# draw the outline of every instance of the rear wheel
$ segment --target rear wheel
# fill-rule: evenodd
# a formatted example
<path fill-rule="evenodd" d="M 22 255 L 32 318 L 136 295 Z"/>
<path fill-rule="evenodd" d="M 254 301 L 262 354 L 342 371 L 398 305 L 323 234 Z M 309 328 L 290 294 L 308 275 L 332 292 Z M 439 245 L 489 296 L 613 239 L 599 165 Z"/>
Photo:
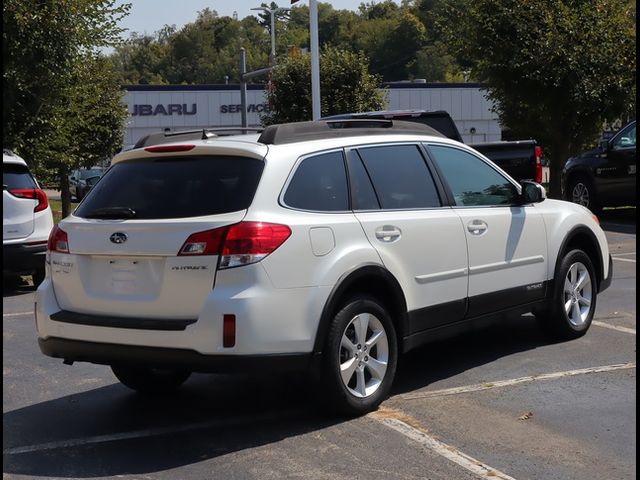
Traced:
<path fill-rule="evenodd" d="M 35 290 L 42 283 L 45 277 L 45 268 L 40 268 L 35 271 L 32 275 L 33 287 Z"/>
<path fill-rule="evenodd" d="M 538 315 L 541 324 L 547 334 L 553 339 L 562 340 L 577 338 L 585 334 L 590 327 L 595 310 L 597 297 L 597 282 L 591 260 L 582 250 L 572 250 L 565 255 L 559 265 L 555 279 L 553 296 L 547 308 Z"/>
<path fill-rule="evenodd" d="M 385 308 L 376 301 L 368 297 L 357 297 L 348 301 L 333 319 L 323 354 L 323 383 L 329 395 L 332 409 L 351 415 L 361 415 L 373 410 L 388 396 L 395 374 L 397 363 L 397 338 L 391 318 Z"/>
<path fill-rule="evenodd" d="M 117 365 L 112 365 L 111 367 L 114 374 L 121 383 L 130 388 L 142 394 L 160 393 L 174 390 L 181 386 L 189 377 L 192 372 L 182 369 L 168 368 L 136 367 Z"/>

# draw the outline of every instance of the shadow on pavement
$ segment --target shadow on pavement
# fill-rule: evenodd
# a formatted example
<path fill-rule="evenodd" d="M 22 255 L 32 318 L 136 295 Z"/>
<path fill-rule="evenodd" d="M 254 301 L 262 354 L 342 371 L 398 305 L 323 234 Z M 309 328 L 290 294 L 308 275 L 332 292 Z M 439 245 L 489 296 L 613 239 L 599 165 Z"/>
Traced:
<path fill-rule="evenodd" d="M 4 473 L 13 474 L 77 478 L 153 473 L 192 464 L 242 450 L 266 445 L 307 433 L 321 430 L 347 420 L 323 413 L 320 407 L 322 395 L 311 387 L 308 375 L 233 376 L 223 375 L 194 375 L 177 393 L 154 398 L 140 397 L 119 384 L 112 385 L 28 406 L 4 414 Z M 434 382 L 510 354 L 547 344 L 532 316 L 523 316 L 477 332 L 425 346 L 403 357 L 393 390 L 395 394 L 425 387 Z M 10 450 L 19 447 L 130 433 L 139 438 L 108 438 L 88 444 L 73 441 L 73 445 L 20 453 Z M 138 434 L 148 429 L 151 434 Z"/>
<path fill-rule="evenodd" d="M 636 207 L 631 208 L 604 209 L 599 216 L 600 221 L 602 228 L 606 231 L 629 234 L 636 234 Z"/>
<path fill-rule="evenodd" d="M 3 277 L 3 298 L 12 297 L 23 295 L 31 293 L 35 290 L 31 276 L 26 276 L 16 277 L 13 276 L 9 277 Z"/>

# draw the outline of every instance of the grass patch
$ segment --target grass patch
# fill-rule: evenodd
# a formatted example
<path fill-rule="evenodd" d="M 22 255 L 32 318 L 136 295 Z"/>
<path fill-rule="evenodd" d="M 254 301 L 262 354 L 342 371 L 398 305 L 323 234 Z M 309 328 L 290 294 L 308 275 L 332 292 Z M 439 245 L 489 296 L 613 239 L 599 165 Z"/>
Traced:
<path fill-rule="evenodd" d="M 61 200 L 49 200 L 49 204 L 50 204 L 53 215 L 54 223 L 55 224 L 59 223 L 62 218 L 62 204 Z"/>

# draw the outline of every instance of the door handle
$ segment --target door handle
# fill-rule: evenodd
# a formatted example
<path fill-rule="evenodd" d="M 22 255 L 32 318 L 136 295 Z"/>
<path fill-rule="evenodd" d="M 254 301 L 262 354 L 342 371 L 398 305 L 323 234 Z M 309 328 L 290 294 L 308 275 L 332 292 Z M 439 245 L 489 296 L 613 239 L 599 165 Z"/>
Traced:
<path fill-rule="evenodd" d="M 390 225 L 385 225 L 375 230 L 375 235 L 378 240 L 389 243 L 393 242 L 399 239 L 401 235 L 401 230 L 397 227 Z"/>
<path fill-rule="evenodd" d="M 487 223 L 483 221 L 478 219 L 474 219 L 467 224 L 467 228 L 469 232 L 473 235 L 479 236 L 485 234 L 488 229 Z"/>

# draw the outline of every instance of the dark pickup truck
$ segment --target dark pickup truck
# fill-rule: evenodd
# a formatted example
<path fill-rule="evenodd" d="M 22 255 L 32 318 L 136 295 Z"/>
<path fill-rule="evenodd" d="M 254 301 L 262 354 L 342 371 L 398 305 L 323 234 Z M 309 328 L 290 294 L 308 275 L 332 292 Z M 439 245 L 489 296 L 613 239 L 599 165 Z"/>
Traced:
<path fill-rule="evenodd" d="M 532 180 L 538 183 L 549 182 L 543 178 L 543 153 L 542 149 L 535 140 L 522 140 L 520 141 L 504 141 L 474 144 L 470 146 L 491 160 L 517 181 Z M 426 124 L 451 139 L 461 142 L 464 142 L 453 120 L 447 111 L 405 110 L 407 111 L 394 110 L 392 111 L 385 111 L 343 114 L 327 117 L 323 119 L 395 119 Z"/>

